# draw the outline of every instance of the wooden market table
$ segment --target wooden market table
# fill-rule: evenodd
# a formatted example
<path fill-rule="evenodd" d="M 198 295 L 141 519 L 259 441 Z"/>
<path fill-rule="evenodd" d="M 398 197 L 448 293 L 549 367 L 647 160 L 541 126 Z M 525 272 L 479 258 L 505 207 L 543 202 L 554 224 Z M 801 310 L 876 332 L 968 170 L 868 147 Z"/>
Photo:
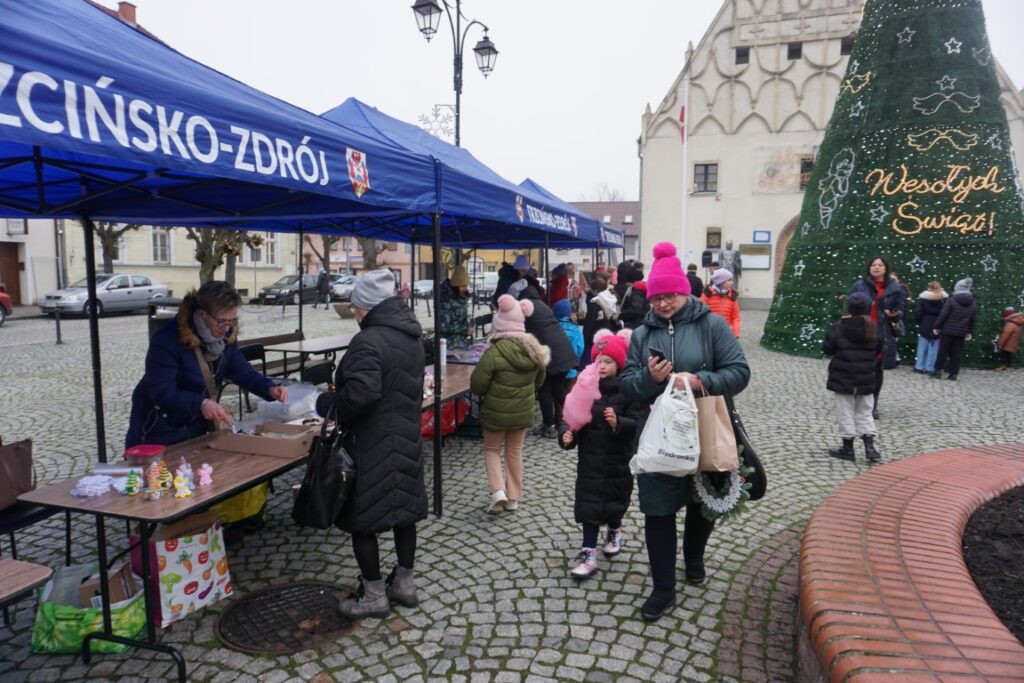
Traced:
<path fill-rule="evenodd" d="M 442 392 L 440 398 L 442 403 L 447 401 L 470 393 L 470 379 L 475 366 L 447 363 L 442 383 Z M 422 406 L 425 410 L 433 405 L 435 396 L 431 395 L 424 398 Z"/>
<path fill-rule="evenodd" d="M 177 665 L 179 682 L 186 683 L 186 662 L 177 648 L 156 643 L 155 623 L 151 610 L 151 578 L 150 553 L 145 551 L 158 523 L 168 523 L 207 509 L 251 487 L 274 478 L 302 464 L 306 459 L 307 453 L 294 457 L 254 455 L 217 449 L 211 445 L 217 435 L 209 434 L 167 448 L 164 459 L 170 467 L 175 467 L 183 456 L 196 472 L 202 463 L 209 463 L 213 468 L 213 483 L 204 487 L 196 487 L 191 496 L 179 499 L 168 493 L 156 501 L 146 501 L 141 494 L 136 496 L 123 495 L 112 489 L 103 495 L 94 497 L 78 497 L 70 495 L 80 476 L 47 485 L 21 495 L 19 501 L 94 516 L 100 567 L 107 567 L 107 549 L 105 523 L 107 517 L 139 522 L 142 568 L 142 579 L 147 615 L 147 635 L 145 641 L 115 635 L 112 628 L 107 571 L 100 571 L 103 620 L 103 631 L 89 633 L 83 641 L 83 658 L 86 664 L 91 660 L 90 644 L 92 640 L 103 640 L 169 654 Z"/>

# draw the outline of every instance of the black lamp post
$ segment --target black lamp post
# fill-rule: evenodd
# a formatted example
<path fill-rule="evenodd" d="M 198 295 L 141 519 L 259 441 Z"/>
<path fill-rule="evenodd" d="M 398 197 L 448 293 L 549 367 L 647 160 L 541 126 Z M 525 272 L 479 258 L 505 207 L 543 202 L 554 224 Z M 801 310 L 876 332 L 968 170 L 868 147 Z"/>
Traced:
<path fill-rule="evenodd" d="M 453 6 L 448 0 L 441 0 L 443 7 L 435 0 L 417 0 L 412 7 L 415 15 L 418 27 L 429 42 L 437 32 L 442 12 L 447 15 L 453 39 L 454 55 L 455 125 L 455 145 L 460 147 L 460 110 L 464 46 L 470 28 L 474 25 L 480 25 L 484 32 L 482 39 L 478 41 L 473 50 L 475 54 L 478 67 L 486 78 L 493 69 L 498 52 L 488 35 L 488 26 L 474 19 L 462 27 L 463 16 L 461 10 L 461 0 L 454 0 L 454 13 L 452 12 Z"/>

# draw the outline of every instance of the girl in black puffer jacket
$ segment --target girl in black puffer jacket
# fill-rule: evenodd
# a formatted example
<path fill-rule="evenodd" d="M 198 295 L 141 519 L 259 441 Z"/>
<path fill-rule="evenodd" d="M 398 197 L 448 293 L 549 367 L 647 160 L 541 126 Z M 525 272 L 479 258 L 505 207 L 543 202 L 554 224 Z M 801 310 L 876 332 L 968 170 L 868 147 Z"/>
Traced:
<path fill-rule="evenodd" d="M 854 460 L 853 442 L 858 435 L 863 438 L 866 456 L 869 461 L 879 461 L 880 455 L 873 443 L 876 429 L 872 413 L 876 380 L 876 359 L 883 346 L 883 341 L 869 315 L 872 303 L 868 295 L 859 292 L 850 295 L 847 304 L 849 314 L 835 323 L 823 342 L 823 353 L 834 358 L 829 363 L 827 389 L 834 392 L 839 434 L 843 442 L 840 448 L 829 449 L 829 455 L 844 460 Z"/>
<path fill-rule="evenodd" d="M 575 520 L 583 526 L 583 548 L 572 563 L 571 575 L 576 579 L 586 579 L 597 571 L 596 548 L 600 527 L 607 524 L 608 529 L 603 552 L 607 558 L 620 553 L 622 541 L 621 524 L 631 498 L 633 479 L 628 463 L 633 453 L 634 435 L 641 406 L 627 399 L 619 389 L 618 373 L 625 366 L 630 332 L 624 329 L 617 335 L 603 329 L 596 335 L 592 351 L 593 364 L 584 369 L 566 401 L 559 437 L 560 446 L 566 449 L 578 447 L 578 456 L 574 511 Z"/>

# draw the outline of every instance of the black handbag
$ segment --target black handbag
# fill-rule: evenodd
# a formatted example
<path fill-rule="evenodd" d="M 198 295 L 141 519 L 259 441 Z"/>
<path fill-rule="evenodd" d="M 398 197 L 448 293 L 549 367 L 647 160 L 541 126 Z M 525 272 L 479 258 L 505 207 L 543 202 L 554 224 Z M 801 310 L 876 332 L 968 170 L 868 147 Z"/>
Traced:
<path fill-rule="evenodd" d="M 899 338 L 905 336 L 907 332 L 905 323 L 903 319 L 896 319 L 890 321 L 891 328 L 893 333 L 894 337 Z"/>
<path fill-rule="evenodd" d="M 742 447 L 740 457 L 744 466 L 750 470 L 746 477 L 751 486 L 748 492 L 751 501 L 757 501 L 764 497 L 767 487 L 767 477 L 766 472 L 750 441 L 738 411 L 735 406 L 732 396 L 726 394 L 725 398 L 731 418 L 736 439 L 737 445 Z"/>
<path fill-rule="evenodd" d="M 355 472 L 353 460 L 343 445 L 344 434 L 338 425 L 336 400 L 324 421 L 320 435 L 314 439 L 310 452 L 307 468 L 293 506 L 292 517 L 299 526 L 327 529 L 333 526 L 349 499 L 355 482 Z M 330 416 L 334 418 L 334 428 L 329 434 L 327 428 Z"/>

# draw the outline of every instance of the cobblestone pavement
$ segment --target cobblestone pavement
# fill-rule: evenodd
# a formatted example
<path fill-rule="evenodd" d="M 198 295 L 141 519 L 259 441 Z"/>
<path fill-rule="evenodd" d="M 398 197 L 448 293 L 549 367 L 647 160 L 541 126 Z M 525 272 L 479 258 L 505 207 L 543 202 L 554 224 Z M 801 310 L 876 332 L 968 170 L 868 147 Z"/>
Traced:
<path fill-rule="evenodd" d="M 188 660 L 191 681 L 544 681 L 784 681 L 792 679 L 797 555 L 801 530 L 815 507 L 835 487 L 866 469 L 859 445 L 856 464 L 833 461 L 823 451 L 836 440 L 831 395 L 824 390 L 826 362 L 771 353 L 757 345 L 766 314 L 747 312 L 743 342 L 753 369 L 752 384 L 738 399 L 751 436 L 768 468 L 769 494 L 744 516 L 717 528 L 707 552 L 709 582 L 698 588 L 679 582 L 679 606 L 653 625 L 639 619 L 638 608 L 650 587 L 640 517 L 634 505 L 626 519 L 624 553 L 610 561 L 601 559 L 599 575 L 580 586 L 567 577 L 567 564 L 577 550 L 581 533 L 572 520 L 573 454 L 557 449 L 553 441 L 528 438 L 525 457 L 525 495 L 518 512 L 486 516 L 487 486 L 479 440 L 450 440 L 444 451 L 445 515 L 420 524 L 417 568 L 422 600 L 418 609 L 398 608 L 388 619 L 363 621 L 357 630 L 324 647 L 285 657 L 253 657 L 221 648 L 212 629 L 220 608 L 209 608 L 160 633 L 160 641 L 178 646 Z M 33 437 L 41 482 L 82 473 L 96 455 L 86 321 L 64 321 L 64 345 L 53 346 L 53 321 L 12 319 L 0 331 L 3 365 L 0 395 L 0 434 L 7 439 Z M 1019 441 L 1024 417 L 1022 371 L 1009 375 L 965 369 L 958 382 L 938 381 L 901 369 L 887 373 L 881 404 L 880 446 L 885 461 L 949 447 Z M 351 586 L 357 573 L 347 534 L 298 532 L 290 522 L 287 493 L 273 495 L 269 524 L 230 554 L 231 570 L 240 593 L 290 581 L 319 578 Z M 79 656 L 37 656 L 30 651 L 34 604 L 25 600 L 0 641 L 0 679 L 8 683 L 48 681 L 164 679 L 173 673 L 168 658 L 141 651 L 126 655 L 98 655 L 86 666 Z M 130 393 L 141 372 L 146 344 L 145 316 L 102 319 L 103 381 L 111 452 L 118 452 L 127 421 Z M 19 534 L 21 557 L 55 566 L 62 561 L 62 525 L 54 520 Z M 294 329 L 296 312 L 245 308 L 243 328 L 249 337 Z M 306 307 L 307 336 L 353 330 L 354 323 Z M 89 559 L 91 527 L 79 520 L 75 557 Z M 381 555 L 391 564 L 394 549 L 385 538 Z M 278 489 L 284 493 L 299 477 L 293 472 Z"/>

